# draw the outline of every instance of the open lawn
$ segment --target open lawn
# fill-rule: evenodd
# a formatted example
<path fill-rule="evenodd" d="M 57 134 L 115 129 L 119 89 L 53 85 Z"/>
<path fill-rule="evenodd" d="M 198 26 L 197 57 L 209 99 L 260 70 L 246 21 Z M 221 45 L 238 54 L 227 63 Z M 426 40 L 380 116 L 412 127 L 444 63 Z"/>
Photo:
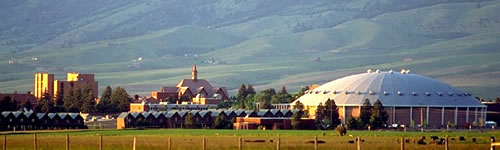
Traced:
<path fill-rule="evenodd" d="M 135 136 L 137 140 L 137 149 L 168 149 L 169 138 L 172 138 L 172 149 L 202 149 L 203 137 L 207 140 L 207 149 L 219 150 L 220 149 L 238 149 L 239 136 L 243 142 L 243 149 L 276 149 L 277 139 L 280 139 L 281 149 L 288 150 L 297 149 L 314 149 L 314 144 L 308 142 L 312 141 L 316 135 L 319 141 L 325 141 L 319 144 L 319 149 L 356 149 L 356 145 L 349 142 L 354 140 L 358 136 L 365 140 L 361 145 L 361 149 L 372 150 L 387 149 L 392 150 L 401 149 L 396 139 L 403 137 L 410 139 L 409 143 L 405 144 L 405 148 L 409 150 L 424 149 L 444 149 L 444 145 L 429 144 L 431 140 L 429 137 L 434 136 L 445 137 L 448 133 L 450 141 L 449 149 L 458 150 L 481 149 L 488 149 L 490 136 L 500 137 L 500 131 L 456 131 L 447 133 L 443 131 L 435 132 L 411 132 L 389 131 L 348 131 L 347 136 L 340 137 L 333 131 L 327 131 L 311 130 L 307 131 L 285 130 L 269 130 L 265 131 L 255 130 L 215 130 L 193 129 L 152 129 L 148 130 L 100 130 L 40 132 L 37 134 L 38 140 L 38 149 L 65 149 L 65 137 L 68 133 L 70 140 L 70 149 L 86 150 L 99 148 L 99 135 L 103 135 L 103 149 L 132 149 L 133 137 Z M 33 134 L 24 132 L 27 134 L 12 134 L 7 135 L 7 149 L 33 149 Z M 426 136 L 427 145 L 417 145 L 413 141 L 421 138 L 422 136 Z M 465 137 L 466 141 L 459 141 L 460 136 Z M 472 142 L 472 138 L 477 138 L 476 142 Z"/>

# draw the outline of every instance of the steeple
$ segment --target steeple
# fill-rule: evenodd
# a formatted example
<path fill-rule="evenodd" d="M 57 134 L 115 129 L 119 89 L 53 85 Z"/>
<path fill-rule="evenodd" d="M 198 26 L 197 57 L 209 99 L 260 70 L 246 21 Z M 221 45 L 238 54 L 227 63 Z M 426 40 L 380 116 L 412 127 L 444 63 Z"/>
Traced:
<path fill-rule="evenodd" d="M 197 79 L 197 69 L 195 63 L 192 68 L 192 80 L 196 81 Z"/>

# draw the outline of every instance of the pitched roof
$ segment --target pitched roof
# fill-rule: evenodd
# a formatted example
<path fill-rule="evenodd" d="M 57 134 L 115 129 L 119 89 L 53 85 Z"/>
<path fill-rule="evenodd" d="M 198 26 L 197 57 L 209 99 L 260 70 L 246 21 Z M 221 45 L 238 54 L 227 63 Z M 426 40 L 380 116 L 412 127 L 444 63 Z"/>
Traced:
<path fill-rule="evenodd" d="M 123 112 L 117 117 L 120 118 L 126 118 L 128 116 L 128 112 Z"/>
<path fill-rule="evenodd" d="M 10 114 L 12 113 L 9 111 L 5 111 L 1 113 L 3 114 L 2 115 L 5 117 L 6 117 Z"/>
<path fill-rule="evenodd" d="M 207 93 L 210 97 L 214 95 L 214 89 L 212 85 L 207 81 L 203 79 L 191 80 L 193 79 L 182 79 L 177 85 L 177 87 L 189 87 L 189 89 L 193 95 L 199 94 L 200 87 L 203 87 Z"/>
<path fill-rule="evenodd" d="M 268 111 L 269 113 L 269 109 L 262 109 L 258 111 L 257 114 L 259 116 L 264 116 Z"/>
<path fill-rule="evenodd" d="M 38 119 L 40 119 L 44 117 L 45 115 L 46 117 L 46 113 L 37 113 L 36 115 Z"/>
<path fill-rule="evenodd" d="M 55 113 L 48 113 L 47 116 L 51 119 L 52 119 L 56 116 L 58 115 Z"/>
<path fill-rule="evenodd" d="M 75 119 L 79 116 L 81 115 L 78 113 L 68 113 L 69 116 L 73 119 Z"/>
<path fill-rule="evenodd" d="M 177 111 L 168 111 L 165 115 L 166 118 L 170 118 L 174 115 L 177 114 Z"/>
<path fill-rule="evenodd" d="M 57 113 L 57 114 L 59 117 L 64 119 L 68 114 L 66 113 Z"/>
<path fill-rule="evenodd" d="M 164 114 L 160 112 L 159 112 L 153 112 L 151 115 L 155 118 L 161 117 L 159 116 Z"/>
<path fill-rule="evenodd" d="M 161 92 L 166 93 L 177 93 L 178 91 L 178 87 L 172 86 L 168 86 L 170 87 L 162 87 Z"/>

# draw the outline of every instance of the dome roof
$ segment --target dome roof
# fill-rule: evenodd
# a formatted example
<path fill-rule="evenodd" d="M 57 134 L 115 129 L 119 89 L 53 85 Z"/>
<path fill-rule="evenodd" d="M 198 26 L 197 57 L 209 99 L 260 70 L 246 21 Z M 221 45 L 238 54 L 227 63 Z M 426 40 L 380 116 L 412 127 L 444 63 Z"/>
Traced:
<path fill-rule="evenodd" d="M 369 99 L 372 104 L 378 98 L 384 106 L 419 106 L 442 107 L 485 107 L 484 105 L 469 94 L 462 91 L 448 84 L 426 77 L 414 74 L 409 74 L 402 71 L 402 73 L 390 71 L 388 72 L 369 72 L 344 77 L 324 84 L 311 91 L 307 91 L 305 95 L 296 100 L 307 106 L 316 106 L 320 103 L 324 103 L 329 98 L 335 100 L 337 105 L 346 106 L 358 106 L 363 103 L 365 99 Z M 292 105 L 296 103 L 294 101 Z"/>

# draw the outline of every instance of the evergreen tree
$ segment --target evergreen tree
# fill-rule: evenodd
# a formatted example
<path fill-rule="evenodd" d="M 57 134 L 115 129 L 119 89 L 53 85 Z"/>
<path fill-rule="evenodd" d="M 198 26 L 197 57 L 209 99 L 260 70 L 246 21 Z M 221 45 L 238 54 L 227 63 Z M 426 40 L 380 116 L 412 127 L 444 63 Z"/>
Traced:
<path fill-rule="evenodd" d="M 288 93 L 285 86 L 282 86 L 280 91 L 279 94 L 288 94 Z"/>
<path fill-rule="evenodd" d="M 236 96 L 237 100 L 240 100 L 245 99 L 248 94 L 246 86 L 242 83 L 238 89 Z"/>
<path fill-rule="evenodd" d="M 369 99 L 365 99 L 365 100 L 361 108 L 360 113 L 359 121 L 360 121 L 362 126 L 359 126 L 359 128 L 367 127 L 366 126 L 370 124 L 369 120 L 370 122 L 371 112 L 371 105 Z"/>
<path fill-rule="evenodd" d="M 84 112 L 93 112 L 94 110 L 95 101 L 94 97 L 92 93 L 92 90 L 86 85 L 84 86 L 83 86 L 81 90 L 82 98 L 82 102 L 81 111 Z"/>
<path fill-rule="evenodd" d="M 98 105 L 97 103 L 96 108 L 99 112 L 106 113 L 113 112 L 113 110 L 109 110 L 113 108 L 111 100 L 112 91 L 112 88 L 110 86 L 106 86 L 102 93 Z"/>
<path fill-rule="evenodd" d="M 385 124 L 387 124 L 388 116 L 380 100 L 376 100 L 374 103 L 371 111 L 370 124 L 371 125 L 375 128 L 379 128 L 384 127 Z"/>
<path fill-rule="evenodd" d="M 325 115 L 328 116 L 328 120 L 330 120 L 332 124 L 331 125 L 332 129 L 334 127 L 336 127 L 341 123 L 339 117 L 338 110 L 335 101 L 330 99 L 326 99 L 328 100 L 324 103 L 326 104 L 325 111 L 326 109 Z"/>
<path fill-rule="evenodd" d="M 17 107 L 18 107 L 16 102 L 9 96 L 5 96 L 0 102 L 0 112 L 5 111 L 15 111 Z"/>
<path fill-rule="evenodd" d="M 255 110 L 255 106 L 254 102 L 255 94 L 251 94 L 247 95 L 247 97 L 245 101 L 245 109 L 250 110 Z"/>
<path fill-rule="evenodd" d="M 118 86 L 118 88 L 117 86 L 113 92 L 112 91 L 111 99 L 112 105 L 117 109 L 114 111 L 118 112 L 122 112 L 129 111 L 130 99 L 130 98 L 128 94 L 125 89 L 122 88 Z"/>
<path fill-rule="evenodd" d="M 292 115 L 291 120 L 291 125 L 293 129 L 302 129 L 302 121 L 301 119 L 303 114 L 303 110 L 302 112 L 301 110 L 297 112 Z"/>
<path fill-rule="evenodd" d="M 30 100 L 26 100 L 26 101 L 22 103 L 21 107 L 26 109 L 27 110 L 32 110 L 33 109 L 32 105 L 33 106 Z"/>
<path fill-rule="evenodd" d="M 306 87 L 301 87 L 303 88 L 299 89 L 298 93 L 293 96 L 294 99 L 296 99 L 304 95 L 305 93 L 305 91 L 309 90 L 309 87 L 308 86 L 304 86 Z"/>
<path fill-rule="evenodd" d="M 55 104 L 53 100 L 52 101 L 52 96 L 51 96 L 47 93 L 44 94 L 44 95 L 37 104 L 36 108 L 37 112 L 43 112 L 45 113 L 54 112 L 54 106 Z"/>
<path fill-rule="evenodd" d="M 250 84 L 248 84 L 247 89 L 247 96 L 251 94 L 256 94 L 256 92 L 252 85 Z"/>
<path fill-rule="evenodd" d="M 76 107 L 77 99 L 76 101 L 76 96 L 74 95 L 74 91 L 72 90 L 68 90 L 68 93 L 65 95 L 64 96 L 63 100 L 64 104 L 63 104 L 65 109 L 67 110 L 65 111 L 74 112 L 78 112 L 79 110 L 80 109 Z"/>
<path fill-rule="evenodd" d="M 353 116 L 349 116 L 347 119 L 346 126 L 348 129 L 357 129 L 358 127 L 358 121 Z"/>
<path fill-rule="evenodd" d="M 58 106 L 63 106 L 64 104 L 64 95 L 62 94 L 62 90 L 58 90 L 57 94 L 55 98 L 55 104 Z"/>

